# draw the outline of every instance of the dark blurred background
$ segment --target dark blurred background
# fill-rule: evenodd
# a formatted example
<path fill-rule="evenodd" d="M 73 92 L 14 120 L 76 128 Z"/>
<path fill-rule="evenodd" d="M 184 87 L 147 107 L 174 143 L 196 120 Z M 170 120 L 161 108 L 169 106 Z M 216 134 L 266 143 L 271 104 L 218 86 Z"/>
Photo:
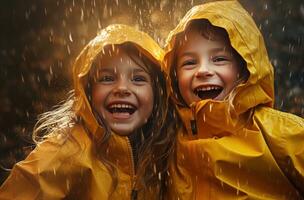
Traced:
<path fill-rule="evenodd" d="M 71 72 L 71 66 L 74 59 L 87 42 L 94 37 L 99 30 L 112 23 L 120 23 L 132 25 L 148 33 L 162 45 L 168 33 L 191 7 L 205 1 L 190 0 L 186 1 L 157 0 L 153 1 L 139 0 L 29 0 L 25 1 L 13 0 L 3 0 L 0 4 L 1 29 L 0 34 L 0 127 L 0 184 L 4 181 L 14 163 L 23 159 L 34 147 L 31 137 L 33 127 L 37 119 L 37 115 L 48 110 L 66 98 L 68 91 L 72 89 Z M 275 69 L 276 102 L 275 107 L 280 110 L 286 111 L 304 117 L 304 1 L 300 0 L 285 1 L 281 0 L 266 0 L 260 1 L 240 0 L 241 3 L 252 15 L 263 34 L 271 60 Z"/>

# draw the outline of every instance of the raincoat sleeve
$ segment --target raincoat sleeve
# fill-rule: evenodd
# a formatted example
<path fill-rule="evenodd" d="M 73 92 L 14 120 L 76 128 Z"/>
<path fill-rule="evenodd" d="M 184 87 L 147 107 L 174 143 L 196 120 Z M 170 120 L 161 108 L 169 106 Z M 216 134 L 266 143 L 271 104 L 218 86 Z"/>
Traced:
<path fill-rule="evenodd" d="M 279 166 L 294 186 L 304 195 L 304 122 L 303 118 L 298 117 L 294 115 L 288 113 L 284 113 L 270 108 L 259 108 L 256 113 L 255 120 L 259 125 L 271 152 Z"/>
<path fill-rule="evenodd" d="M 46 141 L 35 148 L 25 160 L 18 163 L 12 169 L 11 173 L 7 179 L 3 184 L 0 189 L 0 200 L 17 200 L 48 199 L 60 199 L 64 198 L 65 194 L 67 193 L 68 185 L 65 178 L 64 171 L 62 168 L 60 161 L 60 154 L 62 154 L 60 144 L 52 141 Z"/>

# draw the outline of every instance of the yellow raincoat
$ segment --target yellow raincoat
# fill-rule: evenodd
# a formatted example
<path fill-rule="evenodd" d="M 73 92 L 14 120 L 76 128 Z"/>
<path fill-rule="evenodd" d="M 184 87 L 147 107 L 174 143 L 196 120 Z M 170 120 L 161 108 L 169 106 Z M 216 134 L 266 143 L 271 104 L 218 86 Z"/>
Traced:
<path fill-rule="evenodd" d="M 233 47 L 243 58 L 246 62 L 250 75 L 246 83 L 237 86 L 235 98 L 233 102 L 235 109 L 232 113 L 228 113 L 229 101 L 202 100 L 191 107 L 183 107 L 176 98 L 178 111 L 184 126 L 179 129 L 176 150 L 170 165 L 169 199 L 205 199 L 216 200 L 239 199 L 271 199 L 275 200 L 284 199 L 303 199 L 304 195 L 304 124 L 303 119 L 294 115 L 272 109 L 274 99 L 273 68 L 268 58 L 266 50 L 262 36 L 251 17 L 237 1 L 219 1 L 193 7 L 185 16 L 174 30 L 169 33 L 166 46 L 164 62 L 168 71 L 173 67 L 175 36 L 184 31 L 190 21 L 194 19 L 207 19 L 215 26 L 224 28 L 227 32 Z"/>
<path fill-rule="evenodd" d="M 163 52 L 161 48 L 146 34 L 125 25 L 112 25 L 101 31 L 84 49 L 77 58 L 73 68 L 73 74 L 76 100 L 75 113 L 83 119 L 85 125 L 77 124 L 68 132 L 71 137 L 67 139 L 59 137 L 55 138 L 49 138 L 37 146 L 25 160 L 16 164 L 12 170 L 10 175 L 0 189 L 0 199 L 2 200 L 63 199 L 81 199 L 88 200 L 93 199 L 100 200 L 109 198 L 112 181 L 111 175 L 102 162 L 96 159 L 92 140 L 100 140 L 103 136 L 104 130 L 98 123 L 92 113 L 91 108 L 85 93 L 86 82 L 86 78 L 94 59 L 102 50 L 106 45 L 119 44 L 130 42 L 134 44 L 138 49 L 152 60 L 158 64 L 162 61 Z M 131 199 L 132 191 L 138 189 L 133 186 L 136 176 L 134 170 L 134 163 L 131 146 L 128 137 L 123 137 L 112 133 L 107 146 L 107 159 L 116 165 L 118 184 L 116 189 L 110 199 Z M 156 199 L 158 194 L 153 190 L 150 194 L 146 194 L 146 198 L 151 199 Z M 142 193 L 137 194 L 138 199 L 142 199 Z"/>

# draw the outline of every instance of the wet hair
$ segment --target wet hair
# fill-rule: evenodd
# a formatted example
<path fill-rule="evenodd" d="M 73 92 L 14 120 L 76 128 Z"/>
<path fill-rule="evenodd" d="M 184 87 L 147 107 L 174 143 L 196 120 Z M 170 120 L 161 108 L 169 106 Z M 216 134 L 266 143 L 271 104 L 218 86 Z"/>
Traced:
<path fill-rule="evenodd" d="M 136 63 L 140 65 L 144 65 L 151 77 L 154 99 L 153 109 L 147 123 L 134 132 L 134 134 L 142 134 L 144 138 L 139 147 L 137 170 L 138 179 L 136 184 L 144 185 L 143 190 L 149 190 L 152 188 L 157 188 L 160 199 L 164 198 L 165 187 L 164 186 L 166 178 L 168 166 L 168 159 L 174 149 L 175 139 L 174 122 L 175 114 L 173 110 L 172 104 L 168 104 L 168 93 L 166 89 L 166 79 L 158 63 L 153 61 L 141 52 L 138 47 L 131 43 L 126 43 L 117 46 L 127 53 L 130 58 Z M 53 137 L 59 137 L 64 136 L 65 139 L 71 139 L 77 142 L 70 133 L 70 129 L 76 124 L 82 124 L 90 135 L 89 131 L 81 117 L 76 114 L 73 106 L 77 100 L 72 89 L 68 98 L 53 109 L 38 116 L 38 120 L 34 128 L 32 137 L 36 144 L 38 144 L 48 138 Z M 92 139 L 96 158 L 101 160 L 112 176 L 112 189 L 110 195 L 114 192 L 117 186 L 118 182 L 117 172 L 115 168 L 115 164 L 106 159 L 105 150 L 112 133 L 106 122 L 92 107 L 93 114 L 98 122 L 104 129 L 104 137 L 100 140 L 96 140 Z M 91 103 L 91 85 L 94 80 L 92 75 L 96 69 L 96 62 L 101 55 L 100 53 L 96 58 L 88 74 L 88 83 L 86 89 L 87 98 Z"/>
<path fill-rule="evenodd" d="M 178 34 L 176 37 L 172 57 L 173 55 L 172 63 L 170 67 L 170 71 L 171 83 L 176 98 L 185 106 L 187 105 L 184 100 L 180 93 L 178 86 L 178 79 L 176 71 L 177 59 L 177 54 L 180 47 L 184 45 L 187 40 L 187 33 L 189 32 L 196 31 L 200 33 L 202 37 L 212 41 L 219 40 L 223 40 L 230 45 L 232 52 L 231 52 L 235 59 L 238 64 L 239 70 L 238 80 L 236 81 L 235 86 L 246 81 L 249 76 L 249 72 L 246 65 L 246 62 L 241 56 L 231 45 L 228 34 L 224 28 L 213 26 L 208 20 L 204 19 L 196 19 L 191 21 L 187 26 L 184 32 Z M 234 109 L 232 102 L 235 95 L 235 90 L 232 90 L 229 95 L 225 97 L 229 102 L 231 109 Z"/>
<path fill-rule="evenodd" d="M 45 112 L 39 115 L 38 114 L 38 119 L 33 129 L 32 140 L 37 144 L 38 144 L 48 138 L 53 137 L 60 137 L 64 136 L 64 137 L 68 135 L 68 130 L 72 127 L 77 123 L 79 122 L 79 117 L 77 117 L 73 109 L 73 107 L 75 100 L 75 95 L 74 90 L 71 90 L 68 95 L 67 99 L 59 103 L 58 105 L 54 106 L 52 110 L 50 111 Z"/>

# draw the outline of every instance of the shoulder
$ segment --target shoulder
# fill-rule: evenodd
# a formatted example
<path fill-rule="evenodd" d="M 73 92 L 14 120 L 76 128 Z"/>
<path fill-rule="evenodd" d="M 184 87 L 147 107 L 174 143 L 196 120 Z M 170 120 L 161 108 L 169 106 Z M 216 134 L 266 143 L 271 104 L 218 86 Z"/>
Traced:
<path fill-rule="evenodd" d="M 304 153 L 303 145 L 304 137 L 304 124 L 303 119 L 295 115 L 288 113 L 283 112 L 269 108 L 265 107 L 260 107 L 255 110 L 254 117 L 254 122 L 257 126 L 257 127 L 264 137 L 267 143 L 273 154 L 277 157 L 293 157 L 297 155 L 300 155 Z"/>
<path fill-rule="evenodd" d="M 68 130 L 66 130 L 62 133 L 52 137 L 48 138 L 41 143 L 37 144 L 36 148 L 32 151 L 26 159 L 16 164 L 16 167 L 23 170 L 27 170 L 32 173 L 37 175 L 41 175 L 42 173 L 61 169 L 68 165 L 71 167 L 73 166 L 69 163 L 77 162 L 81 162 L 81 154 L 85 154 L 90 152 L 91 145 L 91 141 L 88 137 L 87 134 L 81 126 L 76 125 Z"/>
<path fill-rule="evenodd" d="M 262 133 L 265 139 L 270 150 L 276 161 L 289 180 L 293 182 L 301 192 L 304 192 L 304 150 L 303 146 L 304 136 L 304 122 L 303 118 L 297 116 L 292 114 L 283 112 L 269 108 L 265 107 L 261 107 L 256 110 L 254 117 L 254 122 L 258 124 L 258 127 Z"/>
<path fill-rule="evenodd" d="M 256 122 L 260 123 L 260 126 L 271 129 L 276 132 L 279 130 L 281 135 L 284 135 L 284 133 L 289 133 L 293 134 L 302 133 L 304 136 L 304 119 L 300 117 L 293 114 L 288 113 L 273 109 L 268 107 L 262 106 L 258 107 L 257 107 L 254 114 L 254 118 Z"/>
<path fill-rule="evenodd" d="M 91 173 L 90 167 L 92 159 L 91 152 L 91 145 L 90 140 L 85 131 L 81 126 L 76 125 L 62 134 L 49 138 L 37 145 L 35 149 L 30 153 L 26 159 L 16 164 L 12 170 L 8 178 L 0 189 L 0 200 L 2 195 L 13 197 L 10 199 L 35 199 L 38 197 L 52 199 L 62 199 L 69 193 L 69 189 L 71 188 L 77 183 L 85 180 L 85 177 Z M 50 194 L 50 188 L 54 192 Z"/>

